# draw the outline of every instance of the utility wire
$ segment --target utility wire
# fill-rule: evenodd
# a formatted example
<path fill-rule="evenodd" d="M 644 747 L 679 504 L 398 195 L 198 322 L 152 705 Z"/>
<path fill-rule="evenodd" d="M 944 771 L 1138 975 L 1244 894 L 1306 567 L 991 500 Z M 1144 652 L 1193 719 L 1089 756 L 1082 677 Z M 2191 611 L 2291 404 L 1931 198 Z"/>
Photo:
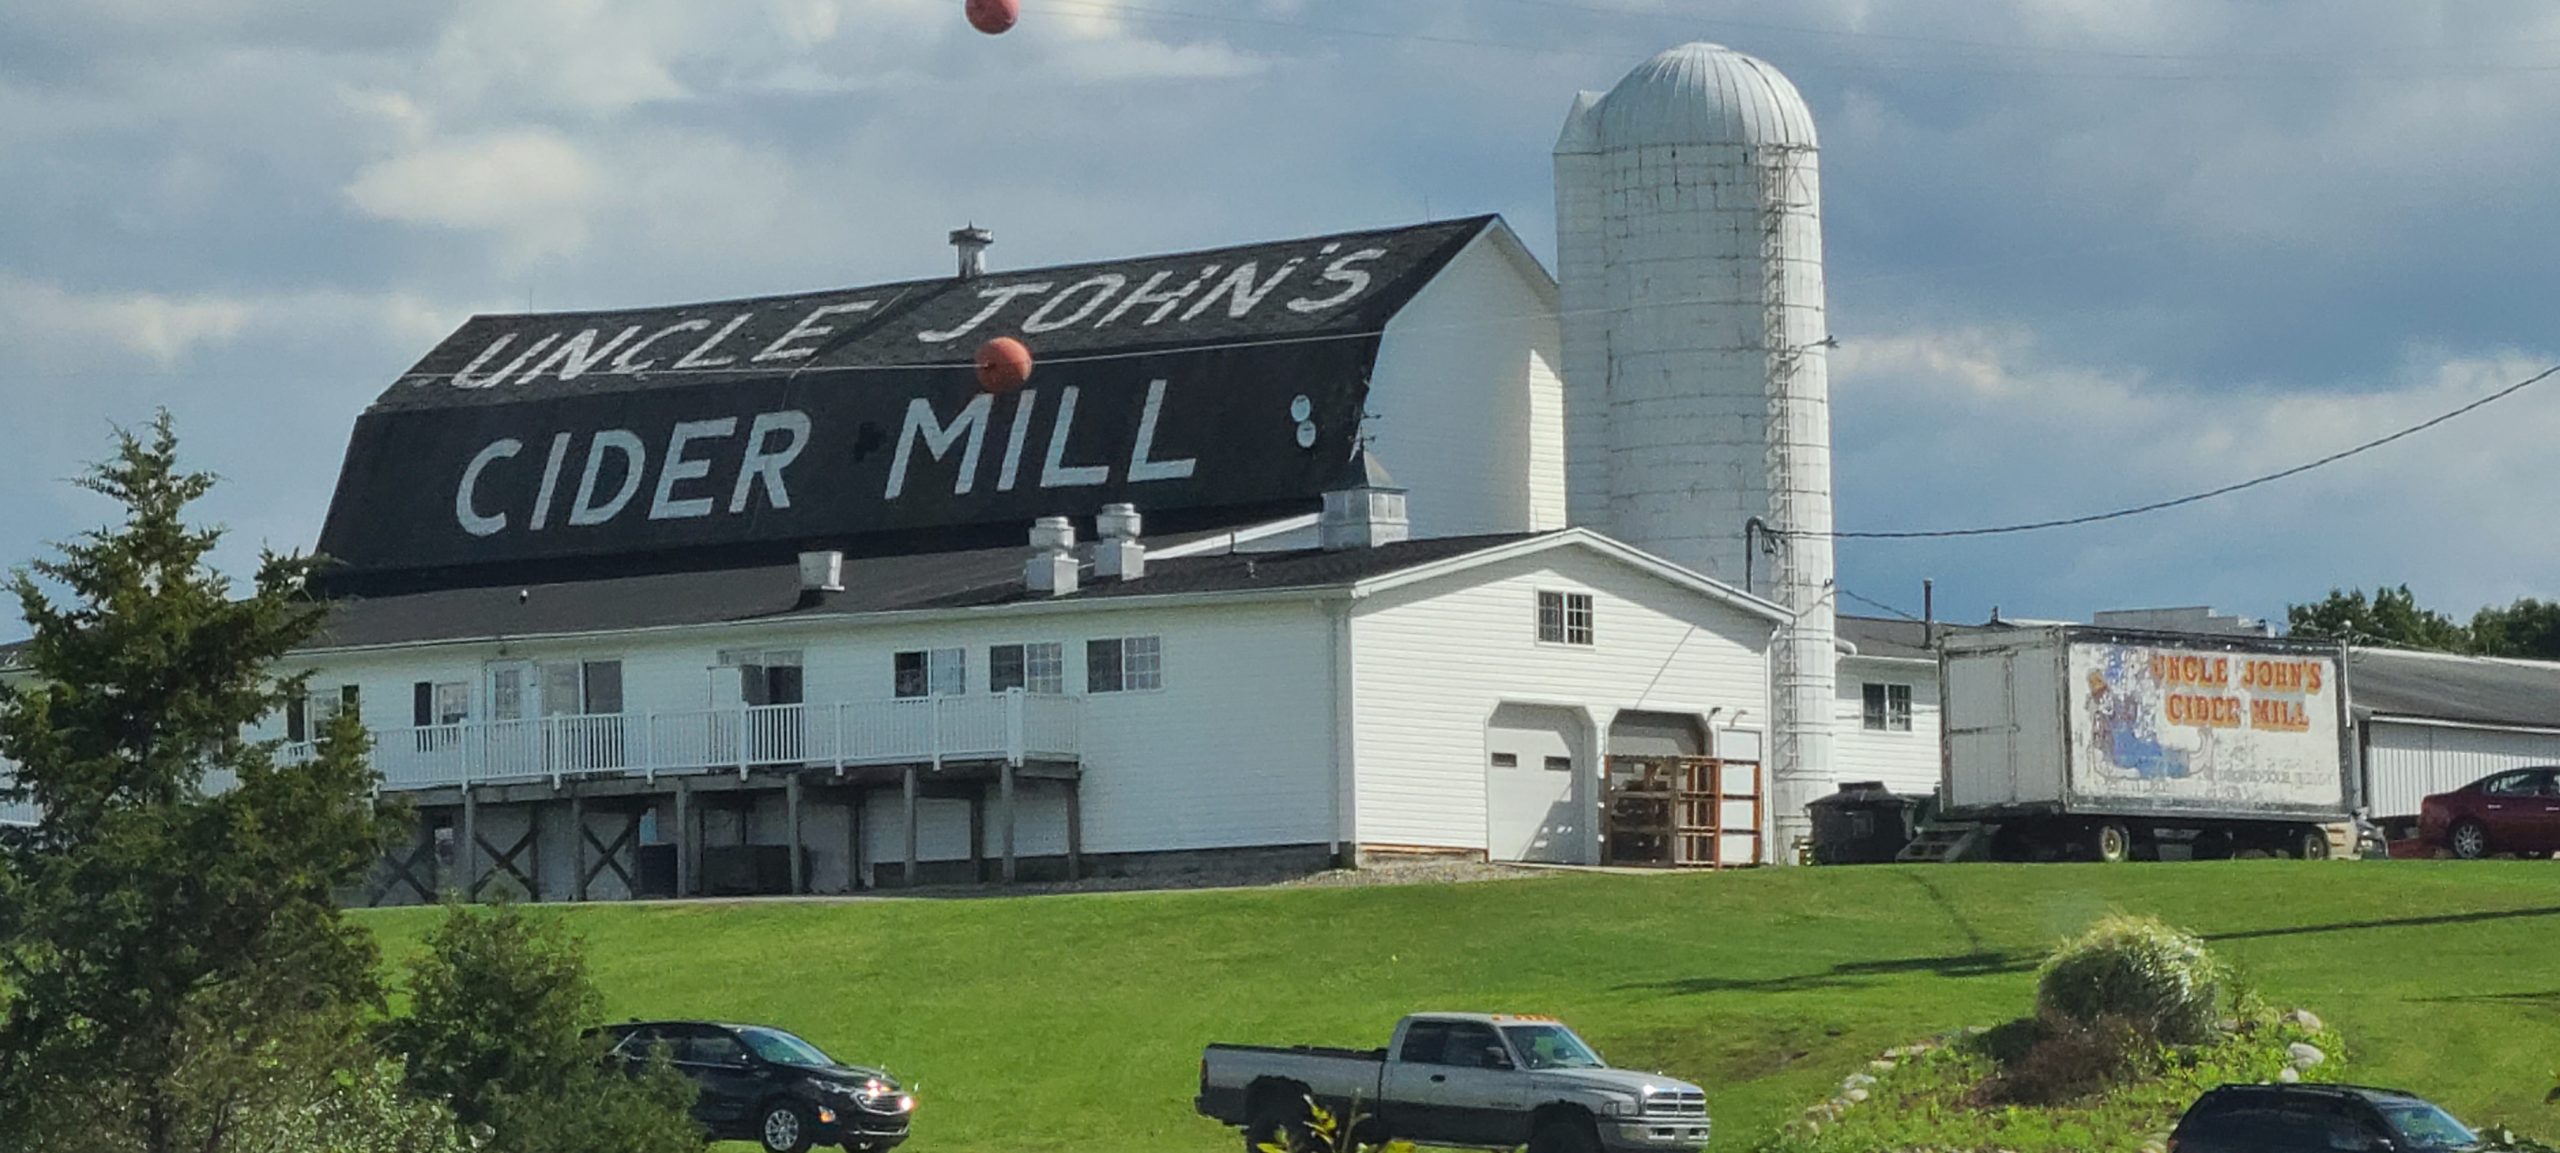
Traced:
<path fill-rule="evenodd" d="M 1846 598 L 1912 622 L 1926 623 L 1924 619 L 1894 606 L 1859 594 L 1840 586 L 1837 591 Z"/>
<path fill-rule="evenodd" d="M 2016 524 L 1958 529 L 1869 532 L 1837 532 L 1799 535 L 1826 535 L 1833 539 L 1939 539 L 2013 534 L 2111 521 L 2197 503 L 2306 473 L 2384 446 L 2445 423 L 2516 394 L 2559 373 L 2560 365 L 2554 365 L 2504 388 L 2412 426 L 2299 465 L 2197 493 L 2116 510 L 2073 517 Z"/>

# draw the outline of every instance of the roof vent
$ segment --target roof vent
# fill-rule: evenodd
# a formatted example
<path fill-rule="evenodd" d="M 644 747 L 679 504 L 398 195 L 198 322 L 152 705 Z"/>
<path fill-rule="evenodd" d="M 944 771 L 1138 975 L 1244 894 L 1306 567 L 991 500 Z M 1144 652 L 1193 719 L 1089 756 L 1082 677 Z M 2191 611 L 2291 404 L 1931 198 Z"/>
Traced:
<path fill-rule="evenodd" d="M 800 589 L 805 592 L 841 592 L 844 588 L 842 577 L 844 555 L 840 550 L 806 551 L 799 554 Z"/>
<path fill-rule="evenodd" d="M 962 280 L 974 279 L 984 275 L 984 252 L 992 243 L 993 237 L 990 231 L 972 224 L 959 230 L 954 230 L 948 234 L 949 242 L 958 252 L 958 278 Z"/>
<path fill-rule="evenodd" d="M 1097 518 L 1097 529 L 1100 539 L 1095 556 L 1095 574 L 1098 579 L 1134 580 L 1145 576 L 1146 549 L 1139 539 L 1143 521 L 1134 506 L 1126 502 L 1104 505 Z"/>
<path fill-rule="evenodd" d="M 1406 490 L 1396 485 L 1377 458 L 1363 448 L 1355 462 L 1351 485 L 1324 493 L 1319 533 L 1322 550 L 1334 551 L 1373 547 L 1409 540 L 1410 528 L 1406 504 Z"/>
<path fill-rule="evenodd" d="M 1031 592 L 1057 596 L 1072 595 L 1078 588 L 1078 563 L 1074 555 L 1076 536 L 1072 522 L 1061 516 L 1038 518 L 1030 532 L 1030 543 L 1035 553 L 1026 566 L 1026 586 Z"/>

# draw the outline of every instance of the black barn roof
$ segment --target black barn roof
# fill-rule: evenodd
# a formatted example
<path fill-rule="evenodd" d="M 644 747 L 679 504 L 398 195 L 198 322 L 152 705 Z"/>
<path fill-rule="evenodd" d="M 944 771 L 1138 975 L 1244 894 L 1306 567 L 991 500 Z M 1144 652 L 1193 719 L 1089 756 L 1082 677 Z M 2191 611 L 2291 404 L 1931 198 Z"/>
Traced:
<path fill-rule="evenodd" d="M 779 562 L 794 550 L 1002 526 L 1008 539 L 1038 515 L 1089 515 L 1108 502 L 1133 501 L 1166 528 L 1307 507 L 1342 479 L 1357 444 L 1370 371 L 1384 326 L 1497 218 L 1479 218 L 1179 254 L 782 296 L 622 311 L 475 317 L 427 354 L 358 419 L 321 543 L 342 589 L 438 586 L 558 575 L 563 566 L 711 555 L 731 564 Z M 981 391 L 971 361 L 978 346 L 997 335 L 1022 338 L 1038 359 L 1027 387 L 1002 397 Z"/>

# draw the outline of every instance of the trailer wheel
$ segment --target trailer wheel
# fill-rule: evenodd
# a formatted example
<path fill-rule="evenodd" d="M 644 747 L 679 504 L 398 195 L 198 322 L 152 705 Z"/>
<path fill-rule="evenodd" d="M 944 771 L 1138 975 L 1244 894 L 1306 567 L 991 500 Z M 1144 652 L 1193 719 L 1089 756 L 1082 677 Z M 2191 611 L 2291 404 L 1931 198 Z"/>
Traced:
<path fill-rule="evenodd" d="M 2236 845 L 2229 832 L 2218 829 L 2208 829 L 2198 835 L 2193 844 L 2192 854 L 2194 860 L 2227 860 L 2236 856 Z"/>
<path fill-rule="evenodd" d="M 2094 833 L 2093 847 L 2097 860 L 2106 863 L 2123 863 L 2133 859 L 2133 838 L 2129 829 L 2121 822 L 2108 822 L 2098 826 Z"/>
<path fill-rule="evenodd" d="M 2332 847 L 2326 830 L 2315 827 L 2307 827 L 2297 834 L 2298 857 L 2308 862 L 2330 859 Z"/>

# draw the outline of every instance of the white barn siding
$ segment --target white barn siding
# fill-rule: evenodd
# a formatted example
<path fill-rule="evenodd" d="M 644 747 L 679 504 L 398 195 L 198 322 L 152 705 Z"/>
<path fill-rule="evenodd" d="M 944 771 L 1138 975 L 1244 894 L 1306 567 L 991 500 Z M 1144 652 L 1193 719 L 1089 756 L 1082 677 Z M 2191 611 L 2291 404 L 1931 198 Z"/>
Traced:
<path fill-rule="evenodd" d="M 1555 368 L 1562 358 L 1553 282 L 1507 231 L 1497 224 L 1476 238 L 1387 325 L 1374 368 L 1367 407 L 1378 419 L 1366 427 L 1375 451 L 1396 479 L 1418 495 L 1411 508 L 1415 537 L 1559 529 L 1564 523 L 1563 388 Z"/>
<path fill-rule="evenodd" d="M 636 634 L 626 638 L 512 642 L 504 648 L 489 643 L 309 657 L 315 695 L 358 684 L 369 727 L 409 726 L 414 681 L 467 681 L 473 720 L 488 719 L 488 666 L 498 660 L 623 662 L 625 715 L 701 709 L 711 705 L 711 671 L 723 649 L 801 652 L 805 699 L 816 709 L 834 702 L 884 700 L 894 696 L 894 653 L 915 650 L 965 648 L 969 693 L 986 694 L 989 646 L 1024 642 L 1061 643 L 1067 692 L 1082 696 L 1084 851 L 1099 854 L 1322 843 L 1331 840 L 1330 622 L 1315 603 L 1091 611 L 884 624 L 802 623 Z M 1163 639 L 1163 690 L 1089 695 L 1085 681 L 1085 641 L 1148 634 Z M 1066 851 L 1066 805 L 1060 788 L 1030 781 L 1019 788 L 1016 848 L 1024 856 L 1054 856 Z M 966 803 L 932 800 L 919 807 L 919 859 L 956 860 L 969 856 Z M 905 827 L 895 791 L 875 794 L 864 825 L 865 855 L 875 866 L 904 860 Z M 821 877 L 842 879 L 842 825 L 832 805 L 804 807 L 804 834 Z M 777 800 L 751 822 L 751 843 L 782 843 L 786 829 Z M 1000 851 L 1001 826 L 989 810 L 986 852 Z M 728 843 L 736 834 L 725 827 L 710 832 L 711 843 Z"/>
<path fill-rule="evenodd" d="M 1747 708 L 1745 728 L 1758 729 L 1767 716 L 1766 661 L 1770 622 L 1604 556 L 1577 548 L 1557 548 L 1379 594 L 1357 605 L 1352 620 L 1357 838 L 1362 844 L 1481 850 L 1487 847 L 1485 726 L 1501 703 L 1554 704 L 1586 710 L 1587 722 L 1602 732 L 1620 708 L 1702 715 L 1721 706 L 1723 721 Z M 1537 639 L 1537 594 L 1544 590 L 1593 595 L 1595 644 L 1589 647 L 1542 644 Z"/>
<path fill-rule="evenodd" d="M 2455 790 L 2487 776 L 2510 769 L 2560 764 L 2560 730 L 2536 731 L 2469 727 L 2368 719 L 2365 769 L 2366 805 L 2373 817 L 2380 819 L 2415 817 L 2425 796 Z"/>
<path fill-rule="evenodd" d="M 1833 772 L 1834 782 L 1881 781 L 1896 793 L 1916 796 L 1935 792 L 1940 786 L 1941 718 L 1936 666 L 1932 663 L 1866 660 L 1848 656 L 1838 663 Z M 1868 683 L 1901 684 L 1911 686 L 1912 723 L 1910 731 L 1874 731 L 1864 728 L 1864 687 Z"/>

